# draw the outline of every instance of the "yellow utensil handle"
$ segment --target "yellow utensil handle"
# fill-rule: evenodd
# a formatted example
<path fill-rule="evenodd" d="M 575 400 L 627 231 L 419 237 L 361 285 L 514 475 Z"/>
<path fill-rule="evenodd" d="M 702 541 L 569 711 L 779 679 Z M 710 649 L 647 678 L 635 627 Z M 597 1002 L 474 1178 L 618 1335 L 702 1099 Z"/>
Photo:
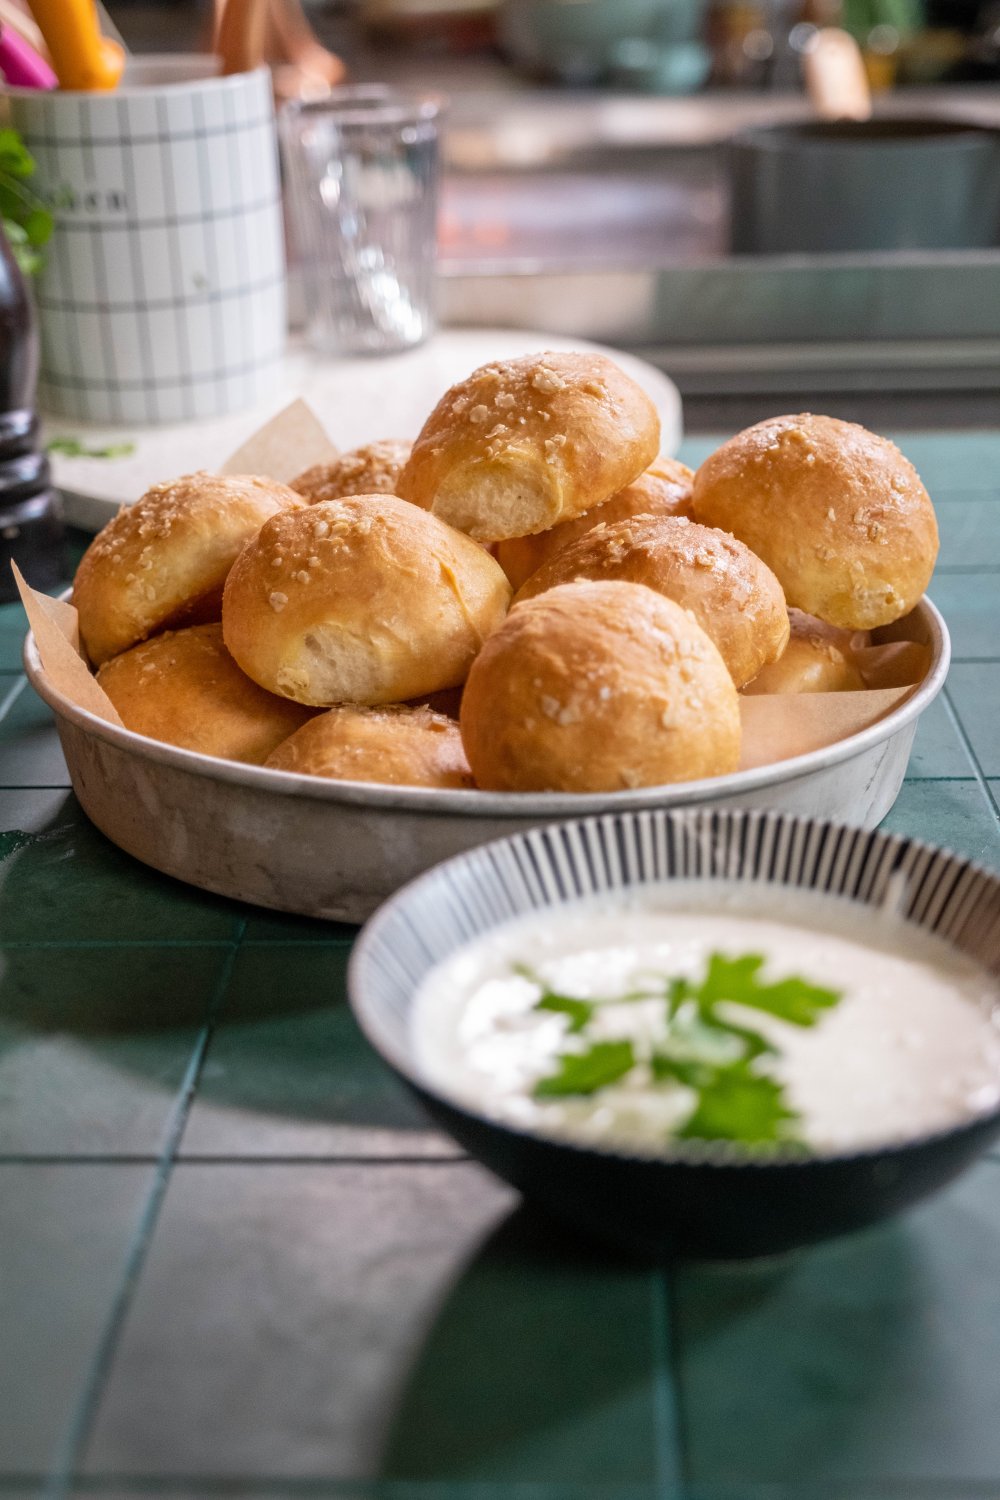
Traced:
<path fill-rule="evenodd" d="M 118 43 L 101 35 L 93 0 L 30 0 L 32 11 L 48 46 L 53 68 L 62 89 L 86 91 L 112 90 L 117 86 L 124 67 L 124 53 Z"/>

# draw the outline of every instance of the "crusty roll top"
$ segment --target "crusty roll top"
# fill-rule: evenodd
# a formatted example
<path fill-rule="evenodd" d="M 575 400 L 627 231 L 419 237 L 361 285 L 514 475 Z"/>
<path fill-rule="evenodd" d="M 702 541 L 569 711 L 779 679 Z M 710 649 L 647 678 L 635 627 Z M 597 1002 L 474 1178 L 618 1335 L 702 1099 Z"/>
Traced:
<path fill-rule="evenodd" d="M 575 579 L 616 580 L 643 584 L 690 610 L 720 651 L 738 688 L 750 681 L 766 663 L 778 657 L 788 641 L 789 625 L 783 592 L 775 576 L 748 548 L 728 534 L 676 517 L 642 515 L 591 530 L 534 573 L 517 595 L 518 602 Z"/>
<path fill-rule="evenodd" d="M 386 439 L 377 441 L 342 454 L 332 460 L 312 466 L 292 480 L 290 487 L 303 497 L 309 504 L 361 494 L 380 493 L 395 493 L 399 474 L 410 452 L 411 444 L 405 440 Z"/>
<path fill-rule="evenodd" d="M 396 703 L 461 683 L 484 639 L 504 619 L 511 591 L 500 567 L 480 546 L 420 509 L 392 496 L 370 495 L 320 503 L 300 511 L 272 518 L 242 552 L 228 579 L 222 612 L 226 644 L 243 669 L 264 687 L 311 705 Z"/>
<path fill-rule="evenodd" d="M 611 791 L 722 774 L 736 769 L 740 748 L 740 721 L 736 689 L 717 649 L 689 612 L 644 586 L 616 581 L 567 583 L 516 605 L 475 661 L 463 695 L 460 720 L 463 741 L 477 786 L 499 790 Z"/>
<path fill-rule="evenodd" d="M 573 519 L 565 521 L 546 532 L 500 542 L 495 550 L 497 558 L 515 589 L 519 589 L 531 575 L 558 553 L 600 524 L 611 524 L 640 514 L 691 517 L 691 495 L 693 472 L 686 466 L 673 458 L 661 457 L 634 481 L 602 504 Z"/>
<path fill-rule="evenodd" d="M 97 677 L 128 730 L 203 754 L 261 765 L 272 751 L 311 716 L 311 710 L 264 691 L 240 670 L 223 645 L 221 624 L 213 623 L 162 633 L 103 664 Z"/>
<path fill-rule="evenodd" d="M 121 509 L 89 545 L 76 574 L 72 601 L 78 610 L 81 639 L 95 666 L 162 629 L 194 620 L 219 619 L 223 584 L 232 564 L 245 542 L 272 516 L 284 510 L 302 508 L 302 499 L 282 484 L 253 476 L 225 476 L 200 472 L 152 488 L 132 506 Z"/>
<path fill-rule="evenodd" d="M 891 442 L 857 425 L 828 417 L 805 414 L 771 419 L 738 434 L 709 457 L 694 476 L 693 506 L 698 521 L 733 532 L 764 560 L 779 578 L 789 603 L 832 624 L 851 629 L 866 629 L 889 623 L 907 613 L 920 599 L 929 581 L 938 551 L 938 534 L 932 504 L 914 468 Z"/>
<path fill-rule="evenodd" d="M 659 418 L 645 391 L 601 354 L 547 354 L 487 364 L 447 392 L 426 421 L 398 481 L 398 493 L 480 541 L 489 542 L 541 531 L 597 506 L 635 479 L 656 457 L 659 446 Z"/>
<path fill-rule="evenodd" d="M 268 758 L 269 768 L 339 780 L 367 781 L 387 784 L 449 788 L 470 788 L 473 784 L 456 721 L 427 708 L 402 705 L 375 708 L 344 704 L 316 717 L 286 741 Z"/>

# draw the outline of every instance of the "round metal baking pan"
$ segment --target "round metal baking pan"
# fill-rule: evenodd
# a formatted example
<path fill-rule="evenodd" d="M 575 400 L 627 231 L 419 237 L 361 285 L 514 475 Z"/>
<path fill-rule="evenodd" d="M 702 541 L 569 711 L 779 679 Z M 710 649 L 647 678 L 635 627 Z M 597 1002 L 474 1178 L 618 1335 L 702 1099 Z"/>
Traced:
<path fill-rule="evenodd" d="M 348 922 L 361 922 L 396 888 L 443 859 L 504 835 L 567 819 L 648 808 L 701 807 L 769 808 L 872 828 L 885 816 L 900 791 L 918 719 L 943 687 L 950 657 L 949 633 L 938 611 L 925 597 L 905 620 L 905 635 L 931 648 L 931 670 L 910 696 L 879 722 L 830 746 L 769 765 L 710 779 L 613 793 L 505 793 L 379 786 L 370 783 L 336 782 L 215 759 L 149 739 L 112 724 L 76 706 L 47 679 L 30 633 L 24 645 L 25 670 L 33 687 L 54 712 L 74 791 L 87 815 L 109 839 L 142 862 L 193 885 L 260 906 Z"/>

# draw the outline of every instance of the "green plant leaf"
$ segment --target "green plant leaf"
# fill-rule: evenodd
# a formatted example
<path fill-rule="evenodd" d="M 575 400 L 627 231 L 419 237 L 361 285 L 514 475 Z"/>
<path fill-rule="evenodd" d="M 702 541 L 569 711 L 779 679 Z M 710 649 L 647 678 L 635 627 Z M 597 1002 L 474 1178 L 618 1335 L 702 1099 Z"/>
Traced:
<path fill-rule="evenodd" d="M 0 128 L 0 173 L 23 177 L 27 177 L 33 174 L 36 164 L 17 131 L 10 127 Z"/>
<path fill-rule="evenodd" d="M 683 1139 L 732 1140 L 747 1144 L 760 1144 L 785 1139 L 788 1133 L 787 1127 L 799 1117 L 785 1105 L 783 1087 L 772 1078 L 749 1071 L 745 1064 L 718 1071 L 712 1080 L 700 1084 L 697 1104 L 678 1134 Z"/>
<path fill-rule="evenodd" d="M 596 1042 L 587 1052 L 562 1055 L 559 1059 L 559 1072 L 537 1082 L 534 1092 L 536 1098 L 544 1098 L 591 1094 L 624 1076 L 635 1064 L 634 1049 L 629 1041 Z"/>
<path fill-rule="evenodd" d="M 15 129 L 7 127 L 0 130 L 0 218 L 16 259 L 22 270 L 32 275 L 43 262 L 37 251 L 50 239 L 55 224 L 50 208 L 24 181 L 34 173 L 35 163 Z"/>
<path fill-rule="evenodd" d="M 580 1032 L 591 1019 L 595 1006 L 590 1002 L 548 991 L 535 1004 L 534 1009 L 549 1011 L 566 1015 L 569 1020 L 568 1029 L 570 1033 Z"/>
<path fill-rule="evenodd" d="M 837 1004 L 841 997 L 840 992 L 812 984 L 797 975 L 769 985 L 762 983 L 758 976 L 765 961 L 763 954 L 747 954 L 733 959 L 714 951 L 710 956 L 706 977 L 697 992 L 698 1003 L 703 1012 L 712 1014 L 716 1005 L 723 1001 L 735 1002 L 775 1016 L 797 1026 L 812 1027 L 824 1010 Z"/>

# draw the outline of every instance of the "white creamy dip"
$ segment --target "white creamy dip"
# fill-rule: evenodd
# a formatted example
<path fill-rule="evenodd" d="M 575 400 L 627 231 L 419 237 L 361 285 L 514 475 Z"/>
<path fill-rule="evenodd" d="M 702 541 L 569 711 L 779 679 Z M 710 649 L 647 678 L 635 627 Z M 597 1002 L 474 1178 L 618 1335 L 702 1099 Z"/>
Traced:
<path fill-rule="evenodd" d="M 769 984 L 795 975 L 843 995 L 809 1027 L 800 1027 L 746 1006 L 724 1005 L 728 1020 L 753 1027 L 778 1050 L 758 1063 L 783 1089 L 785 1102 L 798 1116 L 791 1134 L 817 1152 L 835 1152 L 895 1141 L 943 1129 L 1000 1106 L 1000 995 L 990 976 L 947 945 L 894 917 L 839 898 L 737 883 L 673 882 L 621 897 L 574 903 L 510 922 L 466 946 L 426 975 L 413 1002 L 412 1033 L 419 1070 L 431 1088 L 479 1112 L 538 1132 L 648 1152 L 662 1148 L 689 1117 L 698 1098 L 681 1084 L 656 1082 L 642 1060 L 663 1030 L 664 1000 L 613 1001 L 642 986 L 649 974 L 701 980 L 711 953 L 765 955 L 762 979 Z M 560 1058 L 595 1044 L 626 1039 L 632 1043 L 638 1066 L 594 1094 L 545 1099 L 533 1097 L 538 1082 L 558 1071 Z M 515 971 L 520 964 L 560 994 L 600 1001 L 581 1038 L 565 1014 L 536 1009 L 540 985 Z"/>

